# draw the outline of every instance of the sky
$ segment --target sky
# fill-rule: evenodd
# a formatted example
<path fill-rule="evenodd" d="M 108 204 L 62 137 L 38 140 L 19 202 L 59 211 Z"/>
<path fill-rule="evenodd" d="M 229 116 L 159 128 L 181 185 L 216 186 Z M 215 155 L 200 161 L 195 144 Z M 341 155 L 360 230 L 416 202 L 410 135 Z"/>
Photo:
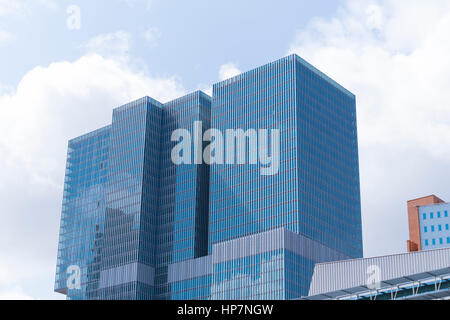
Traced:
<path fill-rule="evenodd" d="M 147 95 L 164 102 L 197 89 L 210 93 L 212 84 L 290 54 L 297 53 L 355 94 L 357 101 L 364 252 L 365 257 L 405 252 L 408 235 L 406 200 L 434 194 L 450 202 L 450 60 L 447 55 L 450 50 L 450 2 L 446 0 L 276 0 L 221 1 L 201 0 L 184 1 L 164 0 L 0 0 L 0 299 L 63 299 L 53 289 L 67 145 L 67 140 L 111 123 L 112 108 Z"/>

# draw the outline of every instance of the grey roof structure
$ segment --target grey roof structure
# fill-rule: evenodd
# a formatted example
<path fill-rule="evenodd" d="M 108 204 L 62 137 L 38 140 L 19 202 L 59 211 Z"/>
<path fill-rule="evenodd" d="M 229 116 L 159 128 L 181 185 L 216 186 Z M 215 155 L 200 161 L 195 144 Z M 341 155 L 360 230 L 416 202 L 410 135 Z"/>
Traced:
<path fill-rule="evenodd" d="M 431 299 L 450 299 L 450 248 L 394 255 L 317 264 L 315 268 L 308 297 L 302 298 L 309 300 L 322 300 L 337 299 L 341 300 L 352 299 L 418 299 L 422 300 Z"/>

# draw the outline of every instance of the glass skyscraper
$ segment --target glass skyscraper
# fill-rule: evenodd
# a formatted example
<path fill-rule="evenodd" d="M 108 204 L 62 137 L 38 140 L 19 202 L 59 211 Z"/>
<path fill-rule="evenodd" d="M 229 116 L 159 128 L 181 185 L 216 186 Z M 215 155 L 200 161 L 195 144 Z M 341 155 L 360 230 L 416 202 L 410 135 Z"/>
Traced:
<path fill-rule="evenodd" d="M 362 257 L 361 218 L 355 96 L 295 54 L 214 85 L 212 98 L 201 92 L 196 92 L 163 105 L 150 98 L 144 98 L 114 110 L 112 125 L 70 141 L 67 164 L 55 290 L 75 299 L 289 299 L 307 295 L 315 263 Z M 250 133 L 243 142 L 246 158 L 243 164 L 193 162 L 179 165 L 174 164 L 171 153 L 176 143 L 170 138 L 175 129 L 184 129 L 195 137 L 194 122 L 201 121 L 203 131 L 210 129 L 224 133 L 230 129 L 278 131 L 280 135 L 279 165 L 274 175 L 261 175 L 262 161 L 253 164 L 250 160 L 255 151 L 250 146 Z M 224 150 L 234 146 L 235 141 L 224 140 Z M 257 136 L 258 148 L 264 148 L 262 136 Z M 80 276 L 80 286 L 73 286 L 74 276 Z M 200 140 L 200 147 L 206 151 L 206 142 Z M 193 156 L 196 150 L 195 140 L 191 146 Z M 268 147 L 274 144 L 267 138 Z M 72 271 L 79 267 L 79 275 Z"/>

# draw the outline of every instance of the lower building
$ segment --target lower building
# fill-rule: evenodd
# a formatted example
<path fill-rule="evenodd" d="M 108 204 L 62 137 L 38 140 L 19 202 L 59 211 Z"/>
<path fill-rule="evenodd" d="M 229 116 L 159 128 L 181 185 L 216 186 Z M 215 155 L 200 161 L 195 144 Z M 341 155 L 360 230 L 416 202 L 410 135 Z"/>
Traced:
<path fill-rule="evenodd" d="M 407 242 L 407 246 L 408 252 L 436 249 L 450 247 L 450 219 L 449 215 L 450 209 L 450 203 L 447 203 L 434 195 L 429 196 L 407 201 L 410 238 Z"/>
<path fill-rule="evenodd" d="M 310 239 L 282 228 L 221 243 L 214 245 L 211 255 L 194 260 L 190 260 L 170 265 L 168 282 L 171 284 L 172 300 L 284 300 L 297 298 L 308 290 L 316 262 L 340 260 L 345 259 L 345 255 Z"/>
<path fill-rule="evenodd" d="M 304 296 L 304 300 L 433 300 L 450 299 L 450 248 L 431 250 L 402 254 L 317 264 L 315 267 L 308 298 Z"/>

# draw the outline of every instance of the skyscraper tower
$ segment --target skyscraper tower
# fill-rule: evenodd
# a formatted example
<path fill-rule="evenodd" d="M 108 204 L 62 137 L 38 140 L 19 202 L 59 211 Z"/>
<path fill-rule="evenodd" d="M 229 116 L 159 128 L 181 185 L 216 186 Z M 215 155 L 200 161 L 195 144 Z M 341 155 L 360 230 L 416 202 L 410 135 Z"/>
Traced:
<path fill-rule="evenodd" d="M 112 125 L 70 141 L 69 146 L 55 290 L 73 299 L 291 299 L 307 295 L 315 263 L 362 257 L 361 214 L 355 96 L 295 54 L 213 85 L 213 98 L 199 91 L 165 104 L 147 97 L 114 110 Z M 191 155 L 197 160 L 187 163 L 174 163 L 173 149 L 179 142 L 172 135 L 178 129 L 185 130 L 191 143 L 181 156 Z M 215 159 L 209 166 L 208 155 Z M 198 122 L 202 131 L 196 132 Z"/>

